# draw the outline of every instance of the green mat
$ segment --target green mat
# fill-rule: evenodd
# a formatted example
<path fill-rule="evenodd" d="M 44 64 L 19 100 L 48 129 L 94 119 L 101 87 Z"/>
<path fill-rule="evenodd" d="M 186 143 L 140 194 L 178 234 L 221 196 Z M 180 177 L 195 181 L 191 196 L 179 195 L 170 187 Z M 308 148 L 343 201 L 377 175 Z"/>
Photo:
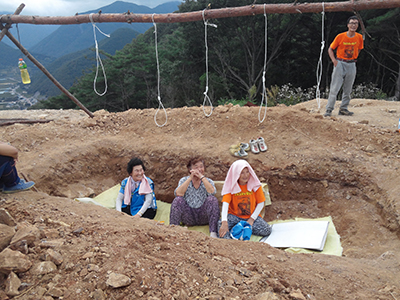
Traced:
<path fill-rule="evenodd" d="M 269 224 L 284 222 L 319 220 L 329 221 L 328 233 L 323 251 L 316 251 L 299 248 L 286 248 L 285 251 L 295 253 L 319 253 L 340 256 L 342 255 L 343 249 L 340 242 L 340 237 L 337 232 L 331 217 L 327 216 L 322 218 L 314 219 L 309 219 L 297 218 L 293 220 L 280 220 L 270 221 Z M 93 198 L 77 198 L 74 200 L 86 203 L 90 203 L 112 209 L 115 209 L 115 199 L 116 199 L 120 189 L 120 183 Z M 171 204 L 157 200 L 158 209 L 155 218 L 156 221 L 162 222 L 166 225 L 169 225 L 169 217 Z M 207 235 L 209 235 L 209 229 L 208 224 L 204 226 L 194 226 L 186 227 L 190 230 L 202 232 Z M 263 188 L 265 194 L 268 202 L 266 206 L 271 204 L 267 185 L 265 184 Z M 263 237 L 252 235 L 250 241 L 258 242 Z"/>

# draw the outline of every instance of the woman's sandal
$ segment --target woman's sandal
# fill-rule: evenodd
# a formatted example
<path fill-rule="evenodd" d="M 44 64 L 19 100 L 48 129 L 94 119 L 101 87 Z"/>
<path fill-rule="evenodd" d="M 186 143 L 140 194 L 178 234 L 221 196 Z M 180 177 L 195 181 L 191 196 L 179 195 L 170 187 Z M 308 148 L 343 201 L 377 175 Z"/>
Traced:
<path fill-rule="evenodd" d="M 230 151 L 230 152 L 233 156 L 243 158 L 247 158 L 248 154 L 243 148 L 239 147 L 237 148 L 233 148 L 231 147 L 229 151 Z"/>
<path fill-rule="evenodd" d="M 240 143 L 240 148 L 241 148 L 245 151 L 251 150 L 250 149 L 250 145 L 247 143 Z"/>

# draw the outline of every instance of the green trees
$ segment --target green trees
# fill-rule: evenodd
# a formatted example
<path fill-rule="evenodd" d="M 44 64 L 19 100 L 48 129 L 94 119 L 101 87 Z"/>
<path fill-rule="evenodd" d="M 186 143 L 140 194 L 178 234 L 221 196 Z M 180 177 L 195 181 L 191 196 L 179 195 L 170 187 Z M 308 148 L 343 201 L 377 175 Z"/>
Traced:
<path fill-rule="evenodd" d="M 208 20 L 218 26 L 207 28 L 209 79 L 209 95 L 214 104 L 222 99 L 246 99 L 259 103 L 261 98 L 262 76 L 264 62 L 265 20 L 263 15 L 256 16 Z M 157 107 L 157 71 L 154 34 L 154 28 L 150 28 L 146 33 L 139 36 L 114 55 L 102 54 L 109 59 L 103 60 L 107 76 L 108 91 L 102 98 L 93 92 L 94 72 L 85 75 L 71 88 L 71 92 L 90 110 L 105 109 L 112 111 L 122 111 L 131 108 Z M 267 16 L 267 35 L 268 53 L 266 81 L 267 87 L 284 85 L 290 83 L 292 87 L 310 88 L 316 85 L 316 78 L 315 74 L 321 46 L 321 14 L 272 14 Z M 161 97 L 165 107 L 177 107 L 187 105 L 202 105 L 205 86 L 205 27 L 203 21 L 168 24 L 157 24 L 161 83 Z M 365 43 L 365 50 L 360 54 L 356 83 L 375 83 L 386 93 L 400 98 L 400 26 L 399 9 L 392 10 L 375 10 L 360 12 L 368 33 Z M 325 24 L 324 28 L 325 46 L 323 57 L 323 78 L 320 89 L 329 87 L 332 65 L 327 54 L 327 50 L 334 37 L 341 32 L 346 31 L 346 20 L 352 13 L 330 13 L 325 15 Z M 210 4 L 212 9 L 230 6 L 234 7 L 253 4 L 254 0 L 197 0 L 186 0 L 180 7 L 180 12 L 201 11 Z M 38 106 L 70 108 L 74 106 L 66 97 L 60 96 L 41 102 Z M 100 71 L 96 84 L 98 91 L 104 91 L 105 81 Z"/>
<path fill-rule="evenodd" d="M 364 77 L 367 73 L 366 81 L 375 83 L 379 86 L 388 94 L 394 95 L 395 100 L 400 102 L 400 16 L 400 8 L 395 8 L 397 9 L 369 11 L 365 13 L 367 34 L 368 38 L 365 48 L 367 56 L 365 60 L 369 65 L 365 72 Z"/>

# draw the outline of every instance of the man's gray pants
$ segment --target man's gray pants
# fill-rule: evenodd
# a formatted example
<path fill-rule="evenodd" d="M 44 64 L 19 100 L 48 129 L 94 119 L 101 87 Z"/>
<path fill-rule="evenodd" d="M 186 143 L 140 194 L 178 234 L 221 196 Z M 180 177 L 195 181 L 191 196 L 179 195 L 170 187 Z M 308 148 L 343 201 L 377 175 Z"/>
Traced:
<path fill-rule="evenodd" d="M 330 87 L 330 91 L 326 108 L 327 111 L 333 111 L 336 100 L 341 87 L 343 86 L 342 99 L 340 109 L 347 109 L 350 102 L 350 96 L 355 79 L 356 75 L 356 62 L 348 63 L 339 60 L 337 65 L 334 69 L 332 74 L 332 78 Z"/>

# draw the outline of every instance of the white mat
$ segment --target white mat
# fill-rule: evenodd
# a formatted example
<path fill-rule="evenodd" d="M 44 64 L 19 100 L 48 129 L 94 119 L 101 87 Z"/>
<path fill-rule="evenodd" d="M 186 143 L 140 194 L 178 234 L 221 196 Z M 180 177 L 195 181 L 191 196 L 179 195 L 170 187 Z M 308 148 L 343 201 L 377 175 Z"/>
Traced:
<path fill-rule="evenodd" d="M 261 242 L 265 242 L 273 247 L 280 248 L 301 248 L 322 251 L 324 247 L 328 231 L 329 221 L 297 221 L 293 222 L 277 223 L 272 225 L 272 232 L 269 237 L 261 239 Z"/>

